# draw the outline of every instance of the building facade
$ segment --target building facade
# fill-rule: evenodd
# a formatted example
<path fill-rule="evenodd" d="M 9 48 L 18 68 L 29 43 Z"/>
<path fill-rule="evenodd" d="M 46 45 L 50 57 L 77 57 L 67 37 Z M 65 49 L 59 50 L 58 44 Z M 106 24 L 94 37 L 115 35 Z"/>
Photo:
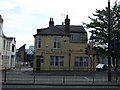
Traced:
<path fill-rule="evenodd" d="M 70 25 L 70 20 L 67 14 L 65 21 L 65 25 L 54 25 L 54 23 L 53 18 L 50 18 L 49 25 L 49 27 L 40 29 L 37 29 L 37 34 L 34 35 L 35 42 L 34 47 L 35 45 L 34 58 L 34 68 L 36 71 L 45 70 L 90 70 L 91 62 L 88 56 L 89 55 L 86 55 L 84 51 L 88 44 L 87 41 L 87 33 L 83 26 L 75 25 Z"/>
<path fill-rule="evenodd" d="M 26 55 L 27 53 L 26 57 L 27 61 L 32 68 L 33 66 L 33 62 L 34 50 L 34 46 L 29 46 L 29 49 L 26 49 Z"/>
<path fill-rule="evenodd" d="M 8 70 L 9 69 L 15 68 L 15 62 L 16 48 L 16 42 L 14 37 L 6 37 L 3 32 L 3 20 L 1 14 L 0 16 L 0 68 L 1 70 L 5 68 L 5 66 Z"/>
<path fill-rule="evenodd" d="M 26 44 L 24 44 L 24 45 L 20 47 L 20 48 L 16 50 L 16 66 L 17 66 L 21 63 L 22 64 L 23 62 L 23 64 L 27 63 L 31 66 L 33 66 L 33 60 L 34 50 L 34 46 L 29 46 L 29 49 L 25 49 Z"/>
<path fill-rule="evenodd" d="M 25 62 L 26 62 L 26 55 L 25 48 L 26 44 L 25 44 L 19 48 L 18 51 L 18 59 L 19 57 L 18 61 Z"/>

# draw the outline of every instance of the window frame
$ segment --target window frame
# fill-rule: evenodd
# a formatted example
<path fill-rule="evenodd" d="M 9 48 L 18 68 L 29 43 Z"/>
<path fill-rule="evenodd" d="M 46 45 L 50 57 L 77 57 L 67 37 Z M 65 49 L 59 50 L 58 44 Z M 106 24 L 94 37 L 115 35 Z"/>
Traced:
<path fill-rule="evenodd" d="M 56 49 L 60 49 L 61 47 L 61 38 L 59 37 L 54 37 L 53 40 L 53 48 Z"/>
<path fill-rule="evenodd" d="M 64 56 L 50 56 L 50 66 L 57 67 L 64 67 Z"/>
<path fill-rule="evenodd" d="M 42 44 L 41 41 L 42 43 L 42 38 L 40 37 L 36 37 L 36 48 L 39 49 L 40 49 Z"/>
<path fill-rule="evenodd" d="M 87 67 L 88 67 L 88 57 L 84 57 L 76 56 L 74 58 L 74 66 L 77 67 L 82 67 L 80 68 L 84 67 L 82 68 Z"/>
<path fill-rule="evenodd" d="M 75 34 L 71 34 L 71 39 L 74 40 L 82 40 L 82 33 L 73 33 Z"/>
<path fill-rule="evenodd" d="M 15 52 L 15 46 L 16 45 L 12 44 L 12 52 Z"/>
<path fill-rule="evenodd" d="M 6 41 L 7 40 L 3 39 L 3 50 L 7 49 L 6 48 Z"/>

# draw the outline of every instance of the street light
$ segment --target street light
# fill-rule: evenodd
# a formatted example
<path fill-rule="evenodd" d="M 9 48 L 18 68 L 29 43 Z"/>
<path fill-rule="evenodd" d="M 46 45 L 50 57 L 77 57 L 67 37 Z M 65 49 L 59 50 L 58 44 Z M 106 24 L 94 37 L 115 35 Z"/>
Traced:
<path fill-rule="evenodd" d="M 111 30 L 110 26 L 111 22 L 110 24 L 110 0 L 108 0 L 108 82 L 111 82 L 111 33 L 110 28 Z"/>

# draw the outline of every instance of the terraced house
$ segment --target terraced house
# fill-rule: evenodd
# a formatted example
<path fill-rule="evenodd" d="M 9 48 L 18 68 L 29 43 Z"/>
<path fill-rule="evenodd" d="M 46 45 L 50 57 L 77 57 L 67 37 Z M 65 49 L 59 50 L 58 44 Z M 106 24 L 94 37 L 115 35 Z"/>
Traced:
<path fill-rule="evenodd" d="M 60 25 L 54 25 L 54 23 L 53 18 L 50 18 L 49 25 L 49 27 L 45 28 L 37 29 L 37 34 L 34 35 L 34 39 L 35 41 L 34 46 L 35 44 L 34 61 L 34 67 L 36 71 L 45 70 L 89 70 L 91 62 L 87 55 L 86 55 L 84 51 L 88 44 L 87 41 L 87 33 L 83 26 L 79 25 L 70 25 L 70 20 L 67 14 L 65 21 L 65 26 L 64 24 Z"/>
<path fill-rule="evenodd" d="M 15 37 L 8 37 L 4 35 L 3 30 L 3 23 L 4 19 L 3 21 L 1 14 L 0 17 L 0 70 L 6 69 L 5 68 L 6 66 L 7 69 L 11 69 L 15 68 L 15 64 L 16 50 L 16 42 Z"/>

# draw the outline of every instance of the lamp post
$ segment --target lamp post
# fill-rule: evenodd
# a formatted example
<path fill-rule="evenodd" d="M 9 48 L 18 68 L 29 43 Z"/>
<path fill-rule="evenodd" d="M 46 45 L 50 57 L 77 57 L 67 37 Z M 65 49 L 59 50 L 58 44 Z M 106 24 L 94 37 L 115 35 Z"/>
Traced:
<path fill-rule="evenodd" d="M 108 0 L 108 82 L 111 82 L 111 33 L 110 28 L 111 30 L 110 26 L 111 22 L 110 24 L 110 0 Z"/>

